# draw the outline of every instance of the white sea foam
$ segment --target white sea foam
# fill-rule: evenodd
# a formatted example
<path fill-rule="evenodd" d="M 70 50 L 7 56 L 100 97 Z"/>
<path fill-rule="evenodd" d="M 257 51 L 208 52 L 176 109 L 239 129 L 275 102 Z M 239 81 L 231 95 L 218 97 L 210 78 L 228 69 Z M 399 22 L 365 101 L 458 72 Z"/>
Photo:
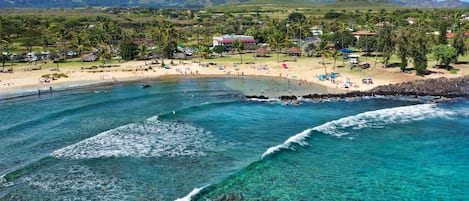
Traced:
<path fill-rule="evenodd" d="M 197 128 L 189 124 L 169 122 L 162 122 L 158 121 L 157 117 L 149 118 L 146 122 L 139 124 L 131 124 L 119 127 L 102 133 L 58 150 L 55 151 L 50 155 L 57 158 L 78 159 L 83 159 L 107 157 L 159 157 L 164 156 L 168 157 L 187 156 L 203 156 L 207 150 L 214 146 L 214 141 L 211 137 L 211 134 L 203 129 Z"/>
<path fill-rule="evenodd" d="M 193 189 L 189 194 L 182 198 L 179 198 L 174 201 L 191 201 L 192 197 L 196 195 L 202 190 L 207 187 L 207 185 L 199 188 L 197 188 Z"/>
<path fill-rule="evenodd" d="M 247 100 L 251 101 L 262 102 L 280 102 L 282 101 L 278 98 L 270 98 L 266 99 L 254 98 L 250 98 Z"/>
<path fill-rule="evenodd" d="M 303 146 L 307 145 L 306 138 L 308 138 L 312 131 L 316 131 L 339 137 L 349 134 L 349 129 L 356 130 L 366 128 L 379 128 L 388 124 L 407 123 L 414 121 L 417 121 L 429 118 L 449 117 L 455 114 L 454 112 L 437 107 L 435 104 L 424 104 L 420 105 L 404 106 L 361 113 L 357 115 L 346 117 L 336 120 L 331 121 L 316 127 L 307 129 L 302 132 L 295 135 L 286 140 L 284 143 L 270 148 L 262 155 L 262 158 L 282 149 L 292 149 L 291 145 L 294 143 Z"/>
<path fill-rule="evenodd" d="M 349 134 L 346 130 L 354 129 L 355 130 L 365 128 L 379 128 L 388 124 L 407 123 L 414 121 L 418 121 L 429 118 L 448 117 L 455 114 L 454 112 L 439 108 L 434 104 L 423 104 L 421 105 L 405 106 L 399 107 L 366 112 L 353 116 L 351 116 L 328 122 L 322 125 L 315 127 L 314 130 L 327 134 L 333 135 L 338 137 Z"/>
<path fill-rule="evenodd" d="M 94 172 L 85 166 L 77 165 L 62 167 L 53 172 L 37 174 L 25 177 L 21 180 L 24 182 L 31 188 L 40 190 L 46 193 L 53 194 L 55 200 L 77 200 L 77 195 L 81 195 L 78 200 L 129 200 L 131 199 L 129 192 L 137 191 L 139 187 L 136 185 L 110 175 Z"/>

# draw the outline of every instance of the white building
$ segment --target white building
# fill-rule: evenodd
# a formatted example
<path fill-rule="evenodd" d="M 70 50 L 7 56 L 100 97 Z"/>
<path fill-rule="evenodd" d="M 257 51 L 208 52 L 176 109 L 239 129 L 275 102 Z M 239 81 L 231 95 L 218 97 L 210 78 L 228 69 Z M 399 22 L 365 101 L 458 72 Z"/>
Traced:
<path fill-rule="evenodd" d="M 323 35 L 323 30 L 317 26 L 313 26 L 315 27 L 311 27 L 310 30 L 312 34 L 312 35 L 317 37 L 318 36 Z"/>
<path fill-rule="evenodd" d="M 245 47 L 250 46 L 255 46 L 256 44 L 255 40 L 253 36 L 239 35 L 224 35 L 222 36 L 214 36 L 213 39 L 213 47 L 220 45 L 227 47 L 229 50 L 231 47 L 233 42 L 237 40 L 238 41 L 244 43 Z"/>

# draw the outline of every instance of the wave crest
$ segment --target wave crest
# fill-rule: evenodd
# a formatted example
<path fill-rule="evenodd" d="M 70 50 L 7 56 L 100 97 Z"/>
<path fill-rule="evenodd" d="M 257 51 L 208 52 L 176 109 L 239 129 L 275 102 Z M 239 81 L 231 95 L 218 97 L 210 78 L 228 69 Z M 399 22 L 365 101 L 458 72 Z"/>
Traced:
<path fill-rule="evenodd" d="M 209 185 L 204 186 L 199 188 L 197 188 L 193 189 L 189 194 L 182 198 L 179 198 L 174 201 L 191 201 L 192 197 L 193 197 L 198 194 L 201 192 L 199 191 L 201 191 Z"/>
<path fill-rule="evenodd" d="M 366 112 L 351 116 L 346 117 L 328 122 L 316 127 L 307 129 L 291 137 L 281 144 L 270 148 L 261 156 L 263 158 L 273 153 L 283 149 L 294 149 L 290 146 L 294 143 L 303 146 L 307 145 L 306 139 L 309 137 L 312 131 L 316 131 L 339 137 L 349 134 L 348 129 L 357 130 L 365 128 L 379 128 L 389 124 L 404 123 L 408 123 L 414 121 L 419 121 L 424 119 L 433 118 L 448 117 L 455 114 L 454 112 L 437 107 L 436 104 L 423 104 L 419 105 L 405 106 L 379 110 Z"/>

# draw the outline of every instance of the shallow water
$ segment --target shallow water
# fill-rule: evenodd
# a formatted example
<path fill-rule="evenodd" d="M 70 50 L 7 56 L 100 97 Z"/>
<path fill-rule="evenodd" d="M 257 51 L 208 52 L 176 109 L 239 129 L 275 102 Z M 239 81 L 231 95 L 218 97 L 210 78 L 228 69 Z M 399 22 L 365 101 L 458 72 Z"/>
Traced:
<path fill-rule="evenodd" d="M 201 79 L 170 79 L 151 81 L 152 87 L 144 89 L 135 84 L 70 91 L 46 96 L 0 101 L 0 175 L 4 175 L 0 182 L 0 198 L 7 200 L 172 200 L 186 196 L 195 189 L 201 191 L 194 199 L 216 198 L 223 194 L 242 193 L 246 199 L 271 200 L 391 200 L 398 199 L 421 200 L 468 200 L 469 179 L 465 172 L 469 171 L 468 128 L 469 107 L 466 100 L 434 105 L 409 100 L 375 99 L 286 105 L 280 103 L 248 101 L 242 98 L 242 92 L 247 93 L 261 89 L 271 86 L 284 86 L 286 80 L 222 78 L 205 78 Z M 299 88 L 287 87 L 296 92 L 325 93 L 322 87 L 295 86 Z"/>

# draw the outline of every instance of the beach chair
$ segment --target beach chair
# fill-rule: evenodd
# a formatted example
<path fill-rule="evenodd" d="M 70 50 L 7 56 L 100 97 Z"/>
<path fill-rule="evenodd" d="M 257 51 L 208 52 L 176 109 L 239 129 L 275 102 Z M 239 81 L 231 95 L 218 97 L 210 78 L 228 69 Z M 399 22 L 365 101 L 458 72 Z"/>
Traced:
<path fill-rule="evenodd" d="M 324 74 L 320 74 L 322 75 L 318 75 L 317 78 L 321 81 L 323 81 L 327 79 L 327 76 Z"/>

